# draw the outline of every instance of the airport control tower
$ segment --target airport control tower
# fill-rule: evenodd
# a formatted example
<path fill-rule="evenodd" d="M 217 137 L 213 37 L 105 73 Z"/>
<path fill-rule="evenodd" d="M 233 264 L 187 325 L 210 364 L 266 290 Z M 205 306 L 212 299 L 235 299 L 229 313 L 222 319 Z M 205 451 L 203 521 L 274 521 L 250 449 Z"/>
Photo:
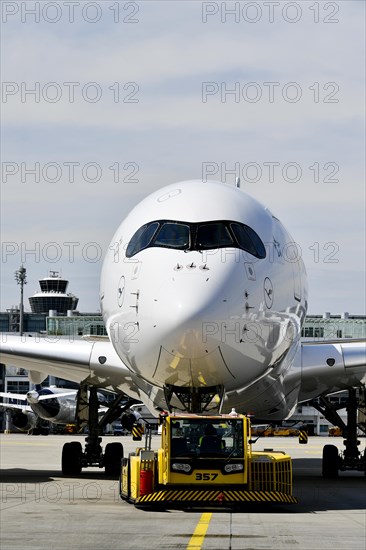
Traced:
<path fill-rule="evenodd" d="M 72 294 L 66 292 L 69 281 L 61 277 L 57 271 L 50 271 L 49 276 L 44 278 L 39 281 L 41 291 L 34 294 L 29 300 L 32 313 L 43 313 L 48 314 L 51 309 L 59 315 L 66 315 L 69 310 L 76 310 L 78 302 L 78 298 Z"/>

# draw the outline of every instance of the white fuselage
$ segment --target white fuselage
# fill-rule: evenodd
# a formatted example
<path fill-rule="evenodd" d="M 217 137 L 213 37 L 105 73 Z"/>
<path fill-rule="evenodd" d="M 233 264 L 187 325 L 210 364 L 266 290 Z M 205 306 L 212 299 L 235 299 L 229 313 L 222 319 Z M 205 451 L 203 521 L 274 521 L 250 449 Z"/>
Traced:
<path fill-rule="evenodd" d="M 270 211 L 239 189 L 215 182 L 188 181 L 169 186 L 152 194 L 139 204 L 123 222 L 115 234 L 104 262 L 101 283 L 101 305 L 108 333 L 118 355 L 131 371 L 136 383 L 147 383 L 157 390 L 151 395 L 155 405 L 164 406 L 160 389 L 167 385 L 195 387 L 222 385 L 225 389 L 224 411 L 232 406 L 247 407 L 256 396 L 258 416 L 262 408 L 257 393 L 265 390 L 270 397 L 263 410 L 276 409 L 280 416 L 287 415 L 294 403 L 284 403 L 282 380 L 298 347 L 301 325 L 305 317 L 307 304 L 307 285 L 305 268 L 294 241 Z M 242 236 L 242 225 L 259 252 L 239 247 L 236 235 Z M 221 232 L 217 247 L 213 241 L 201 246 L 203 235 L 212 239 L 215 232 Z M 137 231 L 146 224 L 150 233 L 141 237 L 133 239 Z M 234 235 L 233 244 L 224 245 L 227 231 Z M 167 236 L 169 231 L 176 231 L 176 242 Z M 141 243 L 133 248 L 131 241 Z"/>

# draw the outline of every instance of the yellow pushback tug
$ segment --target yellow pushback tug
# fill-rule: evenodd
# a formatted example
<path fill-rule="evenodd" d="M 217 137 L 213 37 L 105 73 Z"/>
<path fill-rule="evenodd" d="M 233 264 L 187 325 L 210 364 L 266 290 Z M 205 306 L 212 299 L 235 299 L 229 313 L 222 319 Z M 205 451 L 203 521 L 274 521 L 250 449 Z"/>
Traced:
<path fill-rule="evenodd" d="M 146 436 L 145 448 L 139 449 L 127 458 L 123 458 L 120 479 L 120 497 L 140 507 L 148 507 L 237 506 L 246 503 L 297 503 L 296 498 L 292 494 L 292 469 L 290 456 L 280 451 L 253 452 L 252 448 L 250 419 L 233 411 L 229 415 L 203 416 L 188 414 L 164 414 L 159 417 L 162 428 L 161 448 L 157 451 L 151 450 L 151 435 Z"/>

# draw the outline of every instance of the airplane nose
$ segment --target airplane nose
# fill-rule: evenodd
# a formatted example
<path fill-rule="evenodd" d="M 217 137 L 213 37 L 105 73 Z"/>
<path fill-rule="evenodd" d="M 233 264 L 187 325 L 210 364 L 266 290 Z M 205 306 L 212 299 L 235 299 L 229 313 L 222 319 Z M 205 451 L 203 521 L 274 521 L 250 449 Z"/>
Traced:
<path fill-rule="evenodd" d="M 167 250 L 161 257 L 157 272 L 156 257 L 145 258 L 140 271 L 136 276 L 135 288 L 131 285 L 127 290 L 124 302 L 126 314 L 117 324 L 117 328 L 121 327 L 121 333 L 111 330 L 111 336 L 123 355 L 141 377 L 158 385 L 182 385 L 205 386 L 224 385 L 229 389 L 233 384 L 239 372 L 233 372 L 231 365 L 242 365 L 244 346 L 241 339 L 241 321 L 247 314 L 253 316 L 255 302 L 252 295 L 250 312 L 246 309 L 244 265 L 232 253 L 224 257 L 217 253 L 210 255 L 206 262 L 202 261 L 202 254 L 197 252 L 177 254 Z M 255 358 L 246 368 L 246 379 L 251 379 L 260 370 L 259 359 Z M 238 295 L 238 288 L 243 288 L 242 303 Z"/>
<path fill-rule="evenodd" d="M 223 383 L 223 377 L 233 378 L 226 365 L 220 341 L 210 337 L 207 328 L 216 333 L 212 328 L 220 326 L 228 319 L 231 299 L 233 269 L 221 269 L 221 275 L 202 270 L 193 272 L 186 268 L 170 279 L 155 286 L 151 285 L 149 294 L 140 295 L 138 313 L 141 318 L 139 334 L 142 345 L 134 349 L 134 361 L 145 365 L 145 374 L 149 372 L 148 378 L 159 384 L 209 386 Z"/>
<path fill-rule="evenodd" d="M 141 307 L 141 313 L 145 320 L 147 313 L 151 320 L 151 337 L 158 336 L 164 347 L 170 348 L 170 351 L 179 349 L 181 354 L 185 350 L 190 349 L 193 355 L 207 353 L 208 345 L 204 340 L 206 326 L 213 327 L 228 319 L 234 304 L 231 295 L 234 280 L 238 275 L 238 265 L 221 265 L 214 269 L 207 266 L 203 269 L 188 264 L 175 272 L 171 279 L 154 287 L 146 301 L 141 295 L 141 306 L 145 303 L 146 307 Z M 217 347 L 217 343 L 211 345 Z"/>
<path fill-rule="evenodd" d="M 176 325 L 187 325 L 187 327 L 196 328 L 196 322 L 206 318 L 211 319 L 221 316 L 226 316 L 229 298 L 229 291 L 222 282 L 218 283 L 202 280 L 198 285 L 196 281 L 187 281 L 183 284 L 179 281 L 175 281 L 161 289 L 156 293 L 152 303 L 156 317 L 160 323 L 169 321 L 169 324 Z"/>

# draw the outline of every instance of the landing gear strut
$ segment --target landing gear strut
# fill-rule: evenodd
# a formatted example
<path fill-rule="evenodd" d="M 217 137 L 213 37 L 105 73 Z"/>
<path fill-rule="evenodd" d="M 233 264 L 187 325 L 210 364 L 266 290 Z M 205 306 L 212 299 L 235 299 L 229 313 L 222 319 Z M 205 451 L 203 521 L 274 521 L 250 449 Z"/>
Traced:
<path fill-rule="evenodd" d="M 365 403 L 365 388 L 359 389 L 359 394 L 357 397 L 357 390 L 352 388 L 348 390 L 348 402 L 346 407 L 347 413 L 347 426 L 336 411 L 341 407 L 336 407 L 325 397 L 320 397 L 320 402 L 312 401 L 311 405 L 319 411 L 330 422 L 342 428 L 343 431 L 345 450 L 339 454 L 336 445 L 325 445 L 323 451 L 322 473 L 323 477 L 330 478 L 337 478 L 339 471 L 354 470 L 362 471 L 366 474 L 366 450 L 362 453 L 359 449 L 360 442 L 357 438 L 357 428 L 364 430 L 364 422 L 357 423 L 357 414 L 359 409 L 364 415 Z"/>
<path fill-rule="evenodd" d="M 164 389 L 164 393 L 166 402 L 169 412 L 173 412 L 174 407 L 171 402 L 174 395 L 179 401 L 183 408 L 182 410 L 191 413 L 203 413 L 211 410 L 216 409 L 220 412 L 223 401 L 224 393 L 224 387 L 219 385 L 215 386 L 197 387 L 192 388 L 188 387 L 175 386 L 167 383 Z M 217 398 L 216 404 L 212 404 L 215 397 Z"/>
<path fill-rule="evenodd" d="M 101 436 L 103 428 L 106 424 L 115 420 L 137 400 L 130 400 L 121 408 L 120 403 L 124 396 L 122 395 L 118 396 L 110 406 L 104 416 L 99 420 L 98 410 L 99 406 L 97 391 L 95 387 L 82 384 L 78 393 L 77 406 L 77 413 L 76 413 L 79 431 L 88 426 L 88 436 L 86 437 L 85 450 L 83 451 L 82 446 L 80 442 L 72 442 L 64 444 L 62 454 L 62 471 L 64 475 L 72 476 L 81 474 L 82 468 L 91 467 L 105 468 L 105 473 L 109 476 L 118 476 L 120 467 L 121 460 L 123 457 L 123 447 L 121 443 L 111 443 L 107 444 L 103 453 Z"/>

